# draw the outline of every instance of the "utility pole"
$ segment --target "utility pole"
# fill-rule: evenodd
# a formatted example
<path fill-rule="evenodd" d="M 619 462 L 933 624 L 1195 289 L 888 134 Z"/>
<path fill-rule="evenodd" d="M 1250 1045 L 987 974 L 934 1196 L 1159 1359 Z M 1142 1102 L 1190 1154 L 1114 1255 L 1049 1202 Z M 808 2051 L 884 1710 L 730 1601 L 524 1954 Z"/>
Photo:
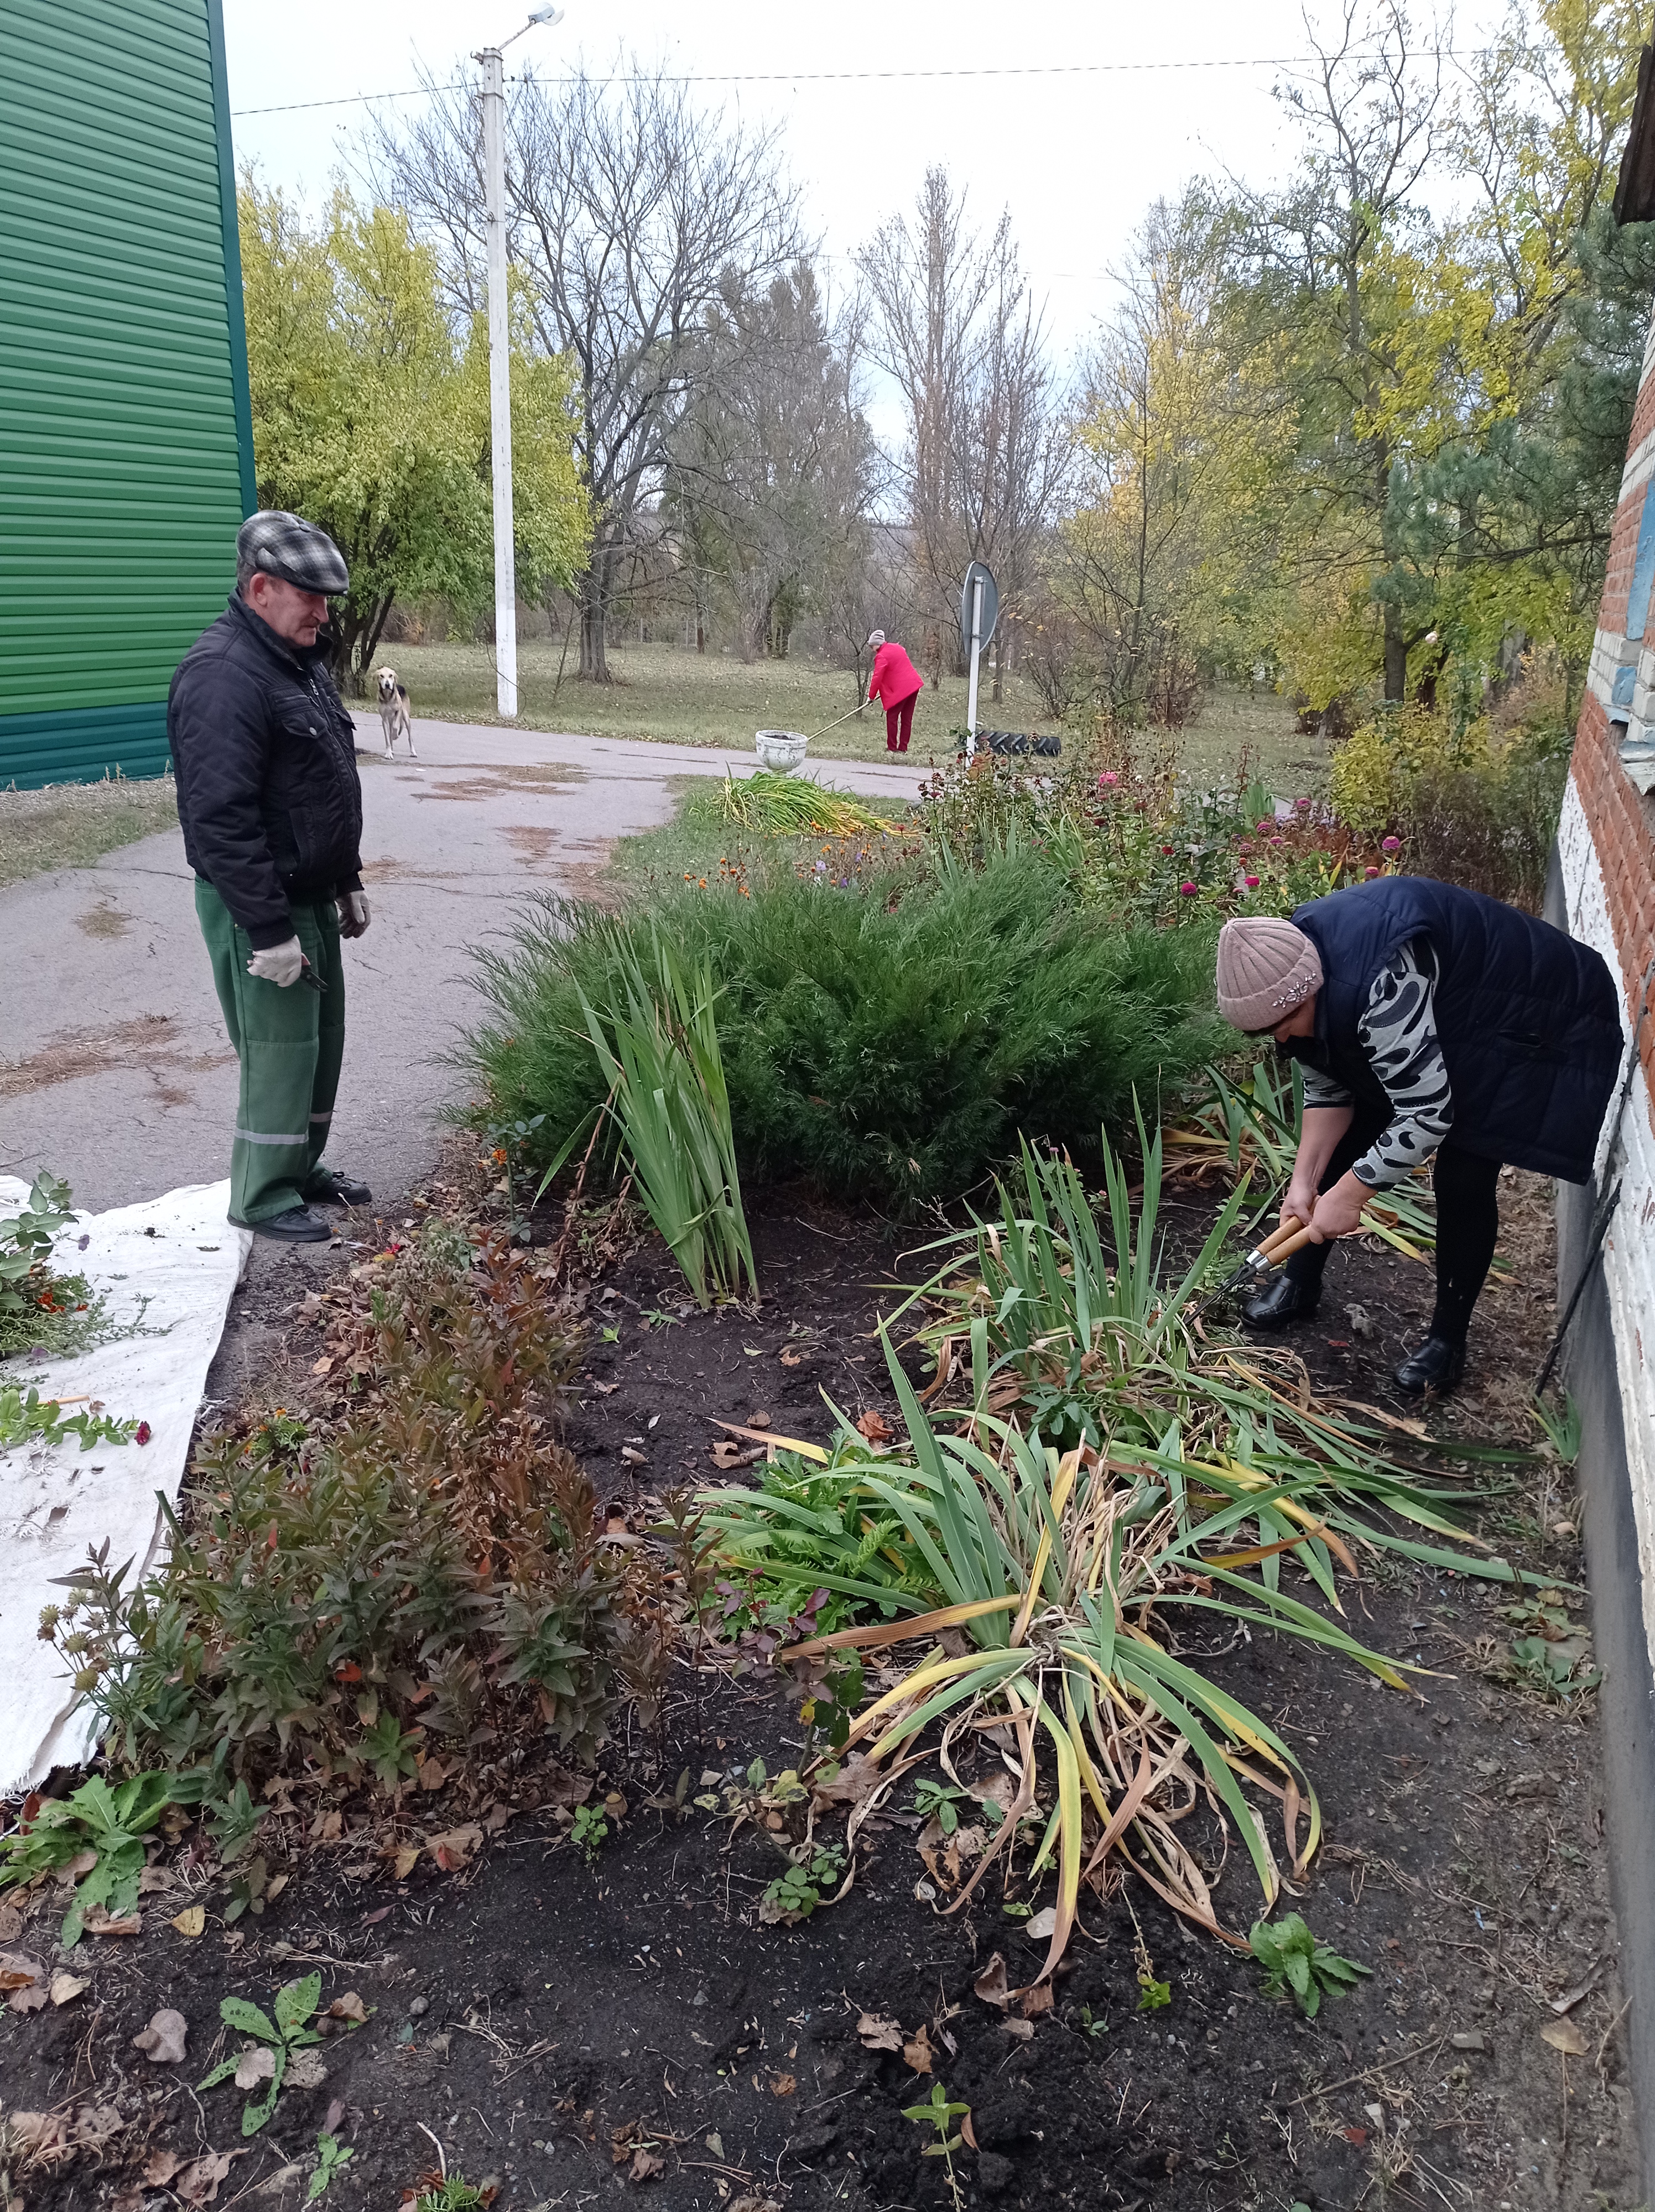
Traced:
<path fill-rule="evenodd" d="M 510 318 L 505 176 L 505 116 L 503 49 L 533 25 L 551 26 L 562 19 L 561 6 L 542 5 L 530 9 L 527 22 L 499 46 L 479 51 L 473 58 L 482 64 L 484 160 L 486 197 L 486 234 L 497 712 L 505 719 L 514 719 L 518 712 L 517 641 L 510 385 Z"/>

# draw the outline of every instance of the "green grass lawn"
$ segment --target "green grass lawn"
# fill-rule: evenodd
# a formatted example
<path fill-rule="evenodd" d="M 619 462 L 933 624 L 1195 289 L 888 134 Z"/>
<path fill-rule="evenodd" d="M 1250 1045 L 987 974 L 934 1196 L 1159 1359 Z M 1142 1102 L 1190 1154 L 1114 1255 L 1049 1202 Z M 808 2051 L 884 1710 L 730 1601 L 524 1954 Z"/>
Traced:
<path fill-rule="evenodd" d="M 528 727 L 751 751 L 754 732 L 762 726 L 813 732 L 852 706 L 855 685 L 850 672 L 804 659 L 745 664 L 733 655 L 703 655 L 663 644 L 611 647 L 610 662 L 617 681 L 605 688 L 557 677 L 561 647 L 532 641 L 520 647 L 520 721 Z M 1297 735 L 1292 709 L 1278 696 L 1221 690 L 1209 696 L 1196 722 L 1180 736 L 1180 748 L 1195 769 L 1214 772 L 1230 767 L 1244 744 L 1254 748 L 1266 779 L 1282 783 L 1285 796 L 1319 786 L 1323 774 L 1321 740 Z M 492 649 L 485 645 L 397 646 L 387 654 L 411 690 L 415 717 L 496 723 Z M 916 707 L 910 750 L 913 757 L 948 757 L 955 747 L 951 731 L 964 723 L 967 685 L 948 677 L 939 691 L 928 686 Z M 1044 714 L 1032 684 L 1009 674 L 997 707 L 984 684 L 980 698 L 979 725 L 1044 732 L 1059 726 Z M 886 760 L 882 711 L 871 708 L 830 731 L 812 746 L 812 757 Z"/>
<path fill-rule="evenodd" d="M 26 790 L 0 789 L 0 887 L 54 869 L 89 866 L 107 851 L 177 825 L 176 786 L 170 775 L 143 781 L 113 780 Z"/>

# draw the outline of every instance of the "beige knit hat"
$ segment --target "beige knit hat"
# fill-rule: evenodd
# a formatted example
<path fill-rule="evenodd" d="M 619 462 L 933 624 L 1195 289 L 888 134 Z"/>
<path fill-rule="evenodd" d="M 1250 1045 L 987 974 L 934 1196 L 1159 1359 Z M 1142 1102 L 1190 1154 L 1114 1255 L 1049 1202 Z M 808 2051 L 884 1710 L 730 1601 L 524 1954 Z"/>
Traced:
<path fill-rule="evenodd" d="M 1272 1027 L 1321 988 L 1324 975 L 1314 942 L 1291 921 L 1268 916 L 1233 918 L 1224 925 L 1219 939 L 1216 980 L 1220 1012 L 1227 1021 L 1243 1031 L 1257 1032 Z"/>

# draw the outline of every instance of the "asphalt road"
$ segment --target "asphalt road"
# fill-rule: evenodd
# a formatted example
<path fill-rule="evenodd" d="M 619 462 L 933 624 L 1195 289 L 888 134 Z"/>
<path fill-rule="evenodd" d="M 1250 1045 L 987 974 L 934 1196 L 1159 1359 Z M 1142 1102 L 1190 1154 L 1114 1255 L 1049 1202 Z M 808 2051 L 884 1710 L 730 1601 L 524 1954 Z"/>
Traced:
<path fill-rule="evenodd" d="M 472 981 L 474 949 L 501 936 L 524 896 L 548 890 L 577 894 L 603 865 L 611 841 L 670 819 L 676 779 L 751 770 L 753 756 L 622 740 L 418 721 L 419 762 L 383 761 L 377 717 L 357 717 L 364 795 L 364 876 L 374 917 L 365 938 L 348 946 L 348 1047 L 329 1162 L 364 1177 L 386 1200 L 405 1193 L 434 1163 L 442 1106 L 464 1094 L 463 1078 L 442 1059 L 480 1010 Z M 0 891 L 0 1170 L 30 1178 L 41 1165 L 69 1178 L 77 1205 L 98 1211 L 227 1176 L 238 1082 L 197 925 L 181 837 L 175 830 L 121 848 L 92 867 L 37 876 Z M 822 781 L 873 796 L 913 796 L 922 767 L 826 762 L 812 766 Z"/>

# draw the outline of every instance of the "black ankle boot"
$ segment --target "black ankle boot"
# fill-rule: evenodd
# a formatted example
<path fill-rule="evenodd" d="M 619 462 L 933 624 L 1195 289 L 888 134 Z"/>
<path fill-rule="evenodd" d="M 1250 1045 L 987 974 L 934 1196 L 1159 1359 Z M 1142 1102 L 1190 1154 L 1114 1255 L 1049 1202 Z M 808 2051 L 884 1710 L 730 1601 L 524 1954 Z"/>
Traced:
<path fill-rule="evenodd" d="M 1465 1364 L 1465 1344 L 1433 1333 L 1396 1368 L 1394 1379 L 1398 1389 L 1406 1395 L 1417 1395 L 1429 1390 L 1441 1395 L 1451 1391 L 1462 1379 Z"/>
<path fill-rule="evenodd" d="M 1305 1284 L 1283 1273 L 1265 1290 L 1245 1302 L 1242 1308 L 1243 1317 L 1250 1326 L 1269 1329 L 1281 1328 L 1314 1316 L 1319 1304 L 1320 1283 Z"/>

